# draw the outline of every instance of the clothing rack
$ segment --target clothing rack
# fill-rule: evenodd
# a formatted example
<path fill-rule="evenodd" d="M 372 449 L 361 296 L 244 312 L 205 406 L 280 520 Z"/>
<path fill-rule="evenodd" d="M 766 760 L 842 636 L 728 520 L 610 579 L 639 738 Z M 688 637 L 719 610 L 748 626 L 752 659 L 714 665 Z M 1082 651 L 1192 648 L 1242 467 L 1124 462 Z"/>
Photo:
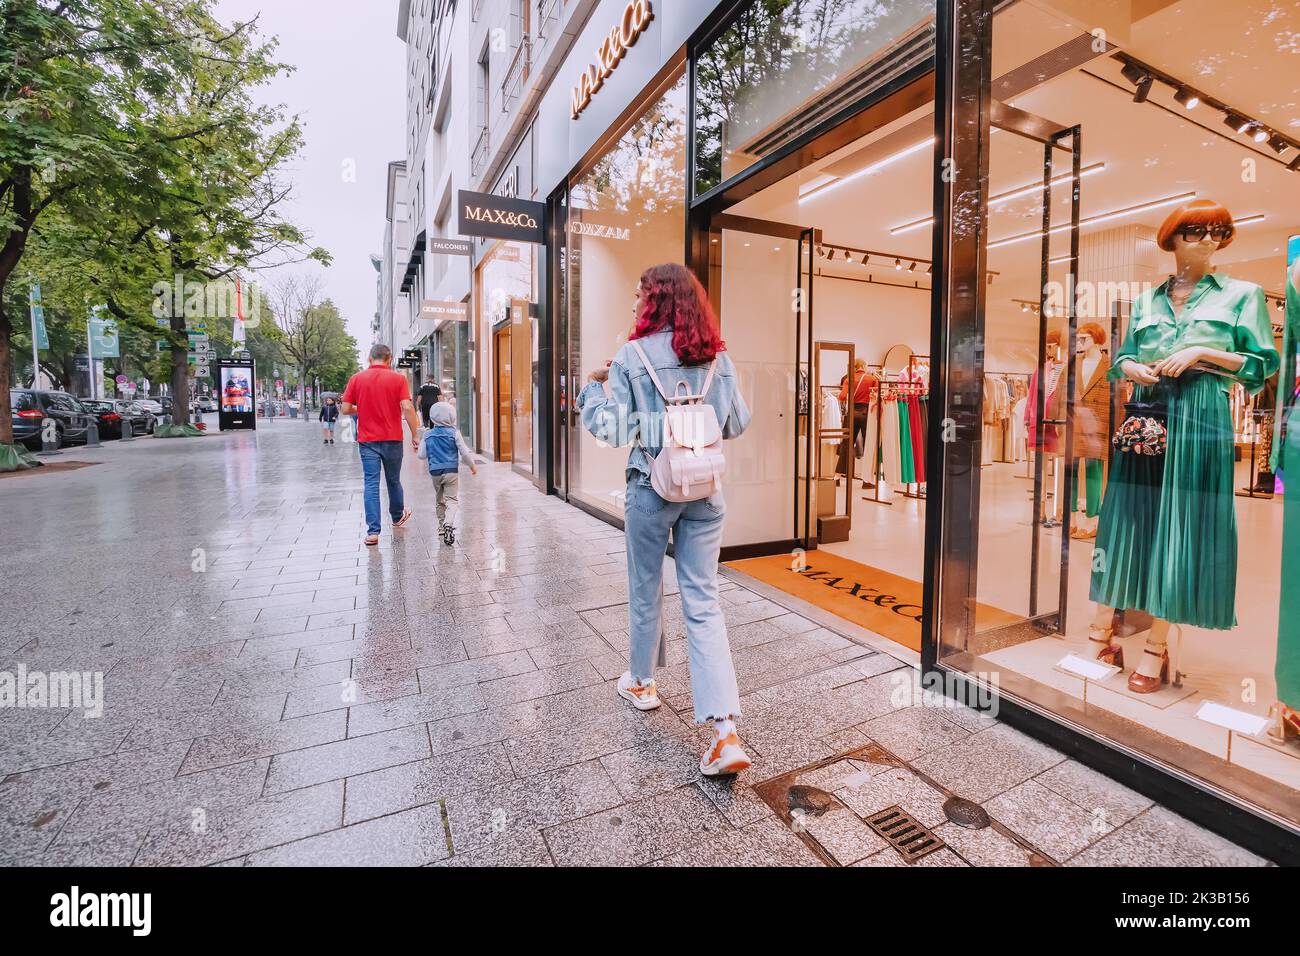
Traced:
<path fill-rule="evenodd" d="M 928 387 L 924 382 L 902 380 L 895 378 L 881 377 L 872 389 L 875 408 L 876 428 L 871 458 L 872 464 L 870 475 L 871 486 L 870 493 L 862 496 L 863 500 L 889 505 L 893 503 L 890 498 L 882 497 L 882 487 L 887 488 L 887 480 L 883 474 L 883 450 L 884 418 L 883 411 L 886 400 L 913 395 L 928 396 Z M 924 483 L 913 482 L 914 490 L 905 485 L 900 492 L 905 497 L 925 499 Z M 909 361 L 909 369 L 915 367 Z"/>

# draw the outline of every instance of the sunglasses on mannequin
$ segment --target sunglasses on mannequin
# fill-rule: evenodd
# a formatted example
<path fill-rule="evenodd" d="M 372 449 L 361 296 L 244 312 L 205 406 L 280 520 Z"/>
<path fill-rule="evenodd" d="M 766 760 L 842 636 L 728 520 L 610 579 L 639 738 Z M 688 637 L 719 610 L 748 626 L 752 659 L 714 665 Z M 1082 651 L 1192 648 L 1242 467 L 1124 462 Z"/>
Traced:
<path fill-rule="evenodd" d="M 1185 242 L 1199 242 L 1208 234 L 1211 239 L 1221 243 L 1230 239 L 1235 233 L 1235 226 L 1228 224 L 1221 224 L 1210 226 L 1189 223 L 1182 226 L 1180 232 Z"/>

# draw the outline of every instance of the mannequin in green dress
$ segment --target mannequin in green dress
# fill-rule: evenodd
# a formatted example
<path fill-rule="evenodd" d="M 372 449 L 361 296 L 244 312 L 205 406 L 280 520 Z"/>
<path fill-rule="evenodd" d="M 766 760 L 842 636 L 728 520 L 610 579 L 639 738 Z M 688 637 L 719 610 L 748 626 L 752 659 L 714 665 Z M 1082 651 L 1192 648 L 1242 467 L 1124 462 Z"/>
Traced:
<path fill-rule="evenodd" d="M 1282 742 L 1300 735 L 1300 589 L 1294 585 L 1294 576 L 1300 568 L 1300 421 L 1289 429 L 1287 418 L 1294 415 L 1297 343 L 1300 338 L 1300 257 L 1293 264 L 1286 294 L 1286 318 L 1283 342 L 1283 365 L 1278 384 L 1278 404 L 1270 469 L 1275 472 L 1285 468 L 1284 481 L 1287 487 L 1283 507 L 1282 580 L 1275 673 L 1278 699 L 1271 711 L 1274 722 L 1269 735 Z"/>
<path fill-rule="evenodd" d="M 1218 629 L 1234 628 L 1237 539 L 1233 490 L 1233 437 L 1226 392 L 1230 378 L 1257 392 L 1279 365 L 1262 288 L 1213 271 L 1213 253 L 1230 243 L 1236 230 L 1230 213 L 1217 203 L 1198 199 L 1174 211 L 1161 228 L 1158 245 L 1174 254 L 1176 270 L 1167 282 L 1136 300 L 1128 334 L 1109 374 L 1135 382 L 1134 400 L 1166 404 L 1168 437 L 1166 454 L 1155 457 L 1126 452 L 1116 453 L 1111 490 L 1103 504 L 1090 594 L 1098 608 L 1088 635 L 1098 659 L 1123 667 L 1122 648 L 1114 642 L 1115 608 L 1145 610 L 1154 619 L 1141 660 L 1128 679 L 1129 690 L 1139 693 L 1157 692 L 1169 677 L 1168 637 L 1173 623 Z"/>

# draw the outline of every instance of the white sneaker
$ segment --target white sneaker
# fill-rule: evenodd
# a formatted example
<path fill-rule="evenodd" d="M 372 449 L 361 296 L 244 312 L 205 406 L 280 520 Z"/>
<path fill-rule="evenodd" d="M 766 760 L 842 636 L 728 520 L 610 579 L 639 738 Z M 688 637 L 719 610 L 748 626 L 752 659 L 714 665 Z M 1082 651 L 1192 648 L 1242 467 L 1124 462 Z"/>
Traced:
<path fill-rule="evenodd" d="M 706 776 L 729 775 L 738 773 L 750 767 L 752 762 L 740 745 L 739 739 L 733 731 L 724 736 L 715 737 L 714 742 L 702 757 L 700 763 L 700 772 Z"/>
<path fill-rule="evenodd" d="M 653 710 L 659 707 L 661 702 L 658 697 L 655 682 L 652 680 L 644 684 L 633 679 L 629 670 L 621 676 L 617 683 L 617 691 L 620 696 L 627 700 L 636 708 L 643 711 Z"/>

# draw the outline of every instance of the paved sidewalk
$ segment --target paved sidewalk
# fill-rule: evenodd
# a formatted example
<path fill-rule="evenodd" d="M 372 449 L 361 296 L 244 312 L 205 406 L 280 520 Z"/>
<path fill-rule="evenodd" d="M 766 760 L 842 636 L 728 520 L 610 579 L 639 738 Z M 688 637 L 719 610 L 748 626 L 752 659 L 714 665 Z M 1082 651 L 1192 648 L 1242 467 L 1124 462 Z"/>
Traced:
<path fill-rule="evenodd" d="M 0 863 L 59 865 L 486 864 L 909 865 L 866 821 L 898 806 L 936 840 L 916 865 L 1216 865 L 1264 862 L 1026 736 L 963 707 L 921 707 L 913 670 L 728 581 L 722 593 L 744 699 L 741 730 L 756 765 L 736 782 L 703 779 L 695 766 L 708 732 L 692 726 L 680 606 L 670 597 L 669 668 L 658 676 L 667 707 L 645 715 L 630 709 L 613 693 L 613 681 L 625 668 L 627 609 L 622 532 L 536 490 L 501 464 L 461 476 L 462 539 L 452 548 L 438 541 L 429 481 L 409 454 L 405 482 L 415 521 L 369 550 L 362 543 L 360 466 L 354 446 L 322 447 L 314 425 L 279 420 L 256 431 L 186 440 L 145 440 L 63 455 L 95 466 L 0 479 L 1 672 L 98 671 L 106 675 L 103 717 L 53 709 L 0 709 Z M 948 823 L 942 805 L 950 793 L 981 803 L 995 823 L 972 831 Z"/>

